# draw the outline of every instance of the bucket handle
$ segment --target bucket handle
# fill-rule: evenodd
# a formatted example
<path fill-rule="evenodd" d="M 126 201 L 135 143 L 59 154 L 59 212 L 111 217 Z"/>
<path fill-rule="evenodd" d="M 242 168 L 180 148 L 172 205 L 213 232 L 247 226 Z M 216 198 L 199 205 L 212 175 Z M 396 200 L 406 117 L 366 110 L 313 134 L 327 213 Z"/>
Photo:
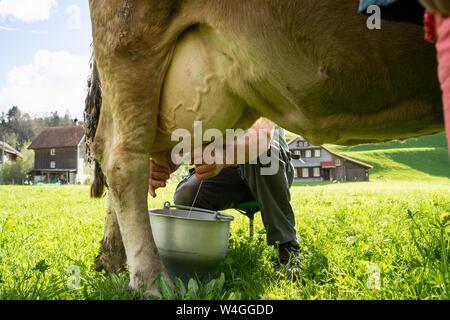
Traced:
<path fill-rule="evenodd" d="M 198 211 L 210 214 L 214 214 L 215 219 L 219 220 L 220 221 L 233 221 L 234 217 L 230 215 L 211 210 L 204 209 L 200 208 L 195 208 L 195 211 Z M 168 201 L 166 201 L 163 208 L 166 209 L 170 210 L 172 208 L 177 209 L 188 210 L 192 208 L 192 207 L 180 205 L 173 205 Z"/>

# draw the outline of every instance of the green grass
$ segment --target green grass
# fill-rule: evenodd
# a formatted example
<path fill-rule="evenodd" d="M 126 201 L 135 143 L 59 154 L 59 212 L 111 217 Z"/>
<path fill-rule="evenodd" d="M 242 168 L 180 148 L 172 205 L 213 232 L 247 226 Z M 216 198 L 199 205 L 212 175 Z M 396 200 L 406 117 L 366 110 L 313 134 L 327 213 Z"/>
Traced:
<path fill-rule="evenodd" d="M 216 281 L 198 286 L 192 285 L 173 292 L 164 286 L 164 281 L 158 281 L 165 298 L 204 299 L 446 299 L 450 288 L 448 265 L 450 249 L 448 219 L 443 220 L 439 217 L 450 211 L 450 186 L 448 156 L 443 134 L 401 143 L 397 142 L 368 146 L 344 147 L 332 146 L 333 149 L 374 165 L 370 182 L 297 185 L 291 188 L 299 239 L 304 256 L 302 277 L 296 281 L 276 275 L 271 268 L 277 252 L 265 244 L 265 233 L 259 213 L 255 220 L 255 238 L 251 241 L 248 237 L 248 222 L 246 217 L 231 210 L 227 211 L 237 218 L 232 223 L 227 256 L 217 271 Z M 93 200 L 89 198 L 89 186 L 0 186 L 0 299 L 143 299 L 141 295 L 127 291 L 128 274 L 107 275 L 94 271 L 94 259 L 99 250 L 102 236 L 105 211 L 105 199 Z M 176 184 L 171 182 L 165 190 L 158 190 L 158 199 L 149 199 L 149 208 L 161 207 L 164 201 L 172 199 Z M 80 271 L 80 283 L 72 274 Z"/>
<path fill-rule="evenodd" d="M 432 299 L 443 298 L 443 284 L 436 280 L 437 267 L 430 269 L 433 263 L 424 261 L 414 241 L 414 225 L 407 212 L 414 213 L 425 233 L 433 239 L 438 237 L 432 224 L 442 213 L 450 211 L 450 185 L 444 180 L 439 183 L 387 182 L 351 183 L 292 188 L 292 204 L 295 209 L 299 238 L 305 258 L 303 278 L 295 282 L 277 276 L 272 270 L 272 262 L 276 252 L 265 244 L 265 234 L 260 216 L 256 217 L 254 241 L 248 240 L 247 217 L 234 213 L 237 219 L 232 223 L 228 254 L 217 273 L 217 278 L 222 272 L 226 278 L 223 287 L 215 291 L 201 286 L 197 294 L 188 298 L 297 299 Z M 128 275 L 107 276 L 94 270 L 94 259 L 99 249 L 103 228 L 105 199 L 90 200 L 87 186 L 33 187 L 4 187 L 0 188 L 0 299 L 132 299 L 141 297 L 126 290 Z M 159 191 L 160 199 L 150 200 L 150 207 L 161 207 L 164 200 L 171 199 L 175 184 L 171 184 L 168 189 Z M 71 290 L 68 284 L 73 282 L 67 269 L 71 266 L 78 266 L 81 276 L 80 288 Z M 380 291 L 368 286 L 372 268 L 379 268 L 381 277 Z M 430 245 L 429 252 L 439 252 L 438 246 Z"/>

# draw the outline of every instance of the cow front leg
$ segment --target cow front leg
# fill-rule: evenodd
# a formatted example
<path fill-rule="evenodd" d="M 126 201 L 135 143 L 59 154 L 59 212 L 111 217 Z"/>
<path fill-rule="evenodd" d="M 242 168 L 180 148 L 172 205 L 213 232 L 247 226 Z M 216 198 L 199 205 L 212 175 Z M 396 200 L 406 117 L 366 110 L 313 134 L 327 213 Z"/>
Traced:
<path fill-rule="evenodd" d="M 106 215 L 103 238 L 101 242 L 101 249 L 95 260 L 95 269 L 100 272 L 100 271 L 104 270 L 108 273 L 118 273 L 126 269 L 126 255 L 120 231 L 119 225 L 110 194 L 108 192 L 106 207 Z"/>
<path fill-rule="evenodd" d="M 155 284 L 156 273 L 161 273 L 169 279 L 155 244 L 150 225 L 147 200 L 148 194 L 149 168 L 149 155 L 130 150 L 127 145 L 117 145 L 108 157 L 106 168 L 106 173 L 109 185 L 109 191 L 118 222 L 127 259 L 130 276 L 130 289 L 142 291 L 147 295 L 160 295 Z"/>

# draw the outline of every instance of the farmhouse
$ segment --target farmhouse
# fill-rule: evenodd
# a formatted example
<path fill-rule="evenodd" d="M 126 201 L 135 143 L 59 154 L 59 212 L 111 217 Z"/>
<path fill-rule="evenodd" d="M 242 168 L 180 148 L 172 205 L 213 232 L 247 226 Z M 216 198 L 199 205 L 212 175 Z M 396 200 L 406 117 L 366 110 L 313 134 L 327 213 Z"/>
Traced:
<path fill-rule="evenodd" d="M 75 126 L 53 127 L 44 129 L 32 143 L 28 148 L 33 150 L 35 155 L 34 168 L 30 173 L 33 177 L 34 183 L 38 182 L 53 183 L 59 182 L 66 183 L 82 183 L 86 178 L 84 173 L 84 169 L 86 158 L 86 152 L 84 140 L 85 132 L 84 127 L 76 125 Z"/>
<path fill-rule="evenodd" d="M 323 146 L 318 146 L 312 145 L 299 135 L 288 143 L 290 151 L 300 159 L 291 159 L 295 169 L 295 181 L 302 182 L 341 181 L 369 181 L 369 171 L 373 166 L 339 154 L 330 150 Z"/>
<path fill-rule="evenodd" d="M 5 164 L 7 161 L 14 161 L 20 156 L 20 152 L 16 150 L 8 144 L 6 142 L 0 141 L 0 163 L 3 163 L 4 160 Z"/>

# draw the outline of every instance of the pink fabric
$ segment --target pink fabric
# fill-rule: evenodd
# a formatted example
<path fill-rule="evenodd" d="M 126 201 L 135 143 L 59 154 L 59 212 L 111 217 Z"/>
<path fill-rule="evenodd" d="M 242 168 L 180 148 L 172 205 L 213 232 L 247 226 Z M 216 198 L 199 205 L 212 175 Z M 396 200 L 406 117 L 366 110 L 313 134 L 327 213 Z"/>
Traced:
<path fill-rule="evenodd" d="M 434 15 L 436 38 L 436 45 L 438 64 L 438 75 L 443 95 L 444 118 L 447 137 L 448 146 L 450 146 L 450 17 L 442 17 L 437 14 Z"/>

